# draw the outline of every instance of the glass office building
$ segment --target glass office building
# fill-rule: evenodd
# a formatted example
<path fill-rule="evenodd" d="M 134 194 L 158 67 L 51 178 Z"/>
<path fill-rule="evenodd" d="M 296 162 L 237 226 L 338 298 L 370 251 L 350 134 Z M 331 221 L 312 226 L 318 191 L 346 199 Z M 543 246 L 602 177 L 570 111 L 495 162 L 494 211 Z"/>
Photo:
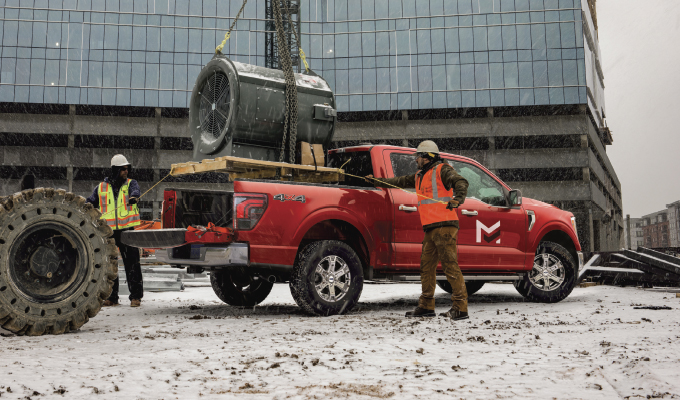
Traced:
<path fill-rule="evenodd" d="M 604 108 L 602 76 L 594 27 L 586 0 L 304 0 L 300 1 L 301 41 L 311 67 L 328 80 L 336 95 L 339 112 L 360 111 L 578 104 L 589 104 L 599 123 Z M 196 75 L 211 56 L 241 6 L 242 0 L 0 0 L 0 28 L 1 56 L 0 102 L 162 107 L 186 108 Z M 265 66 L 266 0 L 250 0 L 223 52 L 235 60 Z"/>
<path fill-rule="evenodd" d="M 340 146 L 368 141 L 415 147 L 423 139 L 436 140 L 441 150 L 475 158 L 526 196 L 549 202 L 575 213 L 580 237 L 586 250 L 618 249 L 623 225 L 620 183 L 605 151 L 613 140 L 604 120 L 604 85 L 597 36 L 595 0 L 289 0 L 301 35 L 301 45 L 313 70 L 325 78 L 334 91 L 339 114 L 333 144 Z M 170 164 L 192 160 L 192 143 L 186 131 L 188 101 L 198 72 L 209 61 L 244 2 L 240 0 L 0 0 L 0 196 L 18 191 L 23 178 L 33 174 L 37 186 L 64 188 L 87 196 L 108 171 L 112 154 L 124 153 L 135 166 L 135 178 L 147 189 L 167 174 Z M 274 37 L 270 0 L 249 0 L 223 52 L 235 61 L 266 66 L 276 59 L 270 45 Z M 171 177 L 152 190 L 141 207 L 145 215 L 158 216 L 165 186 L 201 188 L 207 183 L 226 189 L 225 176 Z"/>

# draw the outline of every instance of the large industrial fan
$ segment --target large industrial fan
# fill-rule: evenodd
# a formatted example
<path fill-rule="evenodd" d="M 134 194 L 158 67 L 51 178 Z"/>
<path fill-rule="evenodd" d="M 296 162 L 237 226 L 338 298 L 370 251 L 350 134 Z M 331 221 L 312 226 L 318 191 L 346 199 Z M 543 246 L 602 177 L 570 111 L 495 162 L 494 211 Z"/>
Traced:
<path fill-rule="evenodd" d="M 189 128 L 194 146 L 194 160 L 227 156 L 235 156 L 261 160 L 278 161 L 281 149 L 289 146 L 281 146 L 284 136 L 284 118 L 286 110 L 286 82 L 282 71 L 232 61 L 222 54 L 217 54 L 200 72 L 195 84 L 190 103 Z M 298 100 L 298 113 L 297 140 L 315 144 L 322 144 L 325 149 L 329 146 L 333 135 L 336 116 L 334 95 L 327 82 L 320 75 L 311 74 L 295 74 Z"/>

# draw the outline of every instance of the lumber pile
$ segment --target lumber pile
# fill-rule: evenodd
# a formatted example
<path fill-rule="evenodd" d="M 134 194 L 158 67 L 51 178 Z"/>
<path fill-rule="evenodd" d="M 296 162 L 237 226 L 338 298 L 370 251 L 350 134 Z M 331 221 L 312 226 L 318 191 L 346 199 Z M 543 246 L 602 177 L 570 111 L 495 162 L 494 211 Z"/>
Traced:
<path fill-rule="evenodd" d="M 343 169 L 293 164 L 249 159 L 229 156 L 225 156 L 214 159 L 206 159 L 199 162 L 191 162 L 172 164 L 172 175 L 176 176 L 210 172 L 227 173 L 230 181 L 237 179 L 267 179 L 279 177 L 278 179 L 285 181 L 316 183 L 336 182 L 344 180 Z"/>

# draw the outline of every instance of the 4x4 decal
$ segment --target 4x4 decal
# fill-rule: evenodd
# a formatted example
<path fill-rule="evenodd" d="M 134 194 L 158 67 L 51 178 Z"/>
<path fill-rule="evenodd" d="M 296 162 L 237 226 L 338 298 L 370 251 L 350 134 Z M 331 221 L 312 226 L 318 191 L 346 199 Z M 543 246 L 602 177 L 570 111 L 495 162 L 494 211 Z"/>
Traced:
<path fill-rule="evenodd" d="M 500 235 L 501 235 L 500 225 L 500 221 L 490 227 L 486 226 L 478 220 L 476 222 L 476 242 L 481 243 L 482 236 L 487 243 L 490 243 L 496 239 L 497 239 L 496 243 L 499 244 L 501 243 Z M 483 230 L 486 234 L 481 235 Z"/>
<path fill-rule="evenodd" d="M 278 200 L 283 202 L 288 201 L 297 201 L 302 203 L 306 203 L 306 199 L 304 195 L 292 195 L 282 194 L 278 194 L 273 197 L 274 200 Z"/>

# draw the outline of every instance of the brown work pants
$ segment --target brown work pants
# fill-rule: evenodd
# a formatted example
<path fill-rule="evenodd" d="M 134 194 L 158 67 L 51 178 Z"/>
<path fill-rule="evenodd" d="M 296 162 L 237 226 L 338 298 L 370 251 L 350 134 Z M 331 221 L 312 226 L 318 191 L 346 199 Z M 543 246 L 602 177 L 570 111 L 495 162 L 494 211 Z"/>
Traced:
<path fill-rule="evenodd" d="M 458 264 L 457 238 L 458 228 L 451 226 L 444 226 L 432 230 L 426 233 L 423 243 L 420 268 L 422 291 L 419 301 L 419 307 L 430 310 L 434 310 L 435 306 L 434 296 L 436 284 L 436 270 L 440 260 L 447 279 L 452 288 L 452 308 L 461 311 L 467 312 L 467 292 L 463 276 Z"/>

